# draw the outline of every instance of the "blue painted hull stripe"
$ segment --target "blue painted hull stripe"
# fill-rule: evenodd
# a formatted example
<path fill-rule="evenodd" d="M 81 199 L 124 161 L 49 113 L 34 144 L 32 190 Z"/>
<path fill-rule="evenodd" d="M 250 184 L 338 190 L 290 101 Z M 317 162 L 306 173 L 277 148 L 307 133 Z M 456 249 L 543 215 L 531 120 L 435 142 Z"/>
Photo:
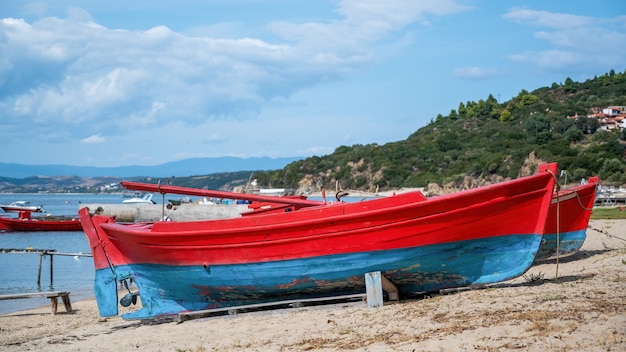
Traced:
<path fill-rule="evenodd" d="M 117 278 L 133 277 L 139 290 L 143 308 L 125 315 L 125 319 L 141 319 L 183 312 L 301 298 L 321 297 L 365 292 L 364 274 L 373 271 L 380 271 L 397 286 L 402 295 L 436 291 L 443 288 L 460 287 L 475 284 L 485 284 L 503 281 L 522 275 L 530 266 L 535 259 L 542 237 L 538 235 L 510 235 L 475 240 L 401 249 L 344 254 L 292 260 L 258 263 L 208 266 L 171 266 L 151 264 L 130 264 L 116 267 Z M 117 291 L 105 287 L 95 292 L 100 305 L 111 305 L 117 298 Z M 100 280 L 111 280 L 111 272 L 108 268 L 96 271 L 96 286 Z M 117 306 L 103 311 L 111 315 L 117 314 Z"/>
<path fill-rule="evenodd" d="M 581 248 L 586 238 L 586 229 L 581 230 L 566 232 L 559 234 L 559 255 L 573 254 Z M 556 255 L 557 239 L 557 234 L 545 234 L 541 245 L 537 254 L 537 259 L 545 259 Z"/>

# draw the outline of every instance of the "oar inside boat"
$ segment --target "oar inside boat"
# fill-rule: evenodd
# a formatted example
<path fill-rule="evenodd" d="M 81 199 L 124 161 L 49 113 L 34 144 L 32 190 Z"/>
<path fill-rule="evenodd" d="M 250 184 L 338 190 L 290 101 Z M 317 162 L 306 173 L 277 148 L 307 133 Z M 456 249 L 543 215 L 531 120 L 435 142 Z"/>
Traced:
<path fill-rule="evenodd" d="M 316 206 L 324 205 L 319 201 L 308 200 L 303 196 L 267 196 L 251 194 L 212 190 L 207 190 L 184 187 L 136 182 L 123 181 L 119 183 L 126 189 L 147 192 L 158 192 L 162 194 L 175 194 L 222 198 L 227 199 L 256 201 L 272 203 L 287 204 L 303 207 Z"/>

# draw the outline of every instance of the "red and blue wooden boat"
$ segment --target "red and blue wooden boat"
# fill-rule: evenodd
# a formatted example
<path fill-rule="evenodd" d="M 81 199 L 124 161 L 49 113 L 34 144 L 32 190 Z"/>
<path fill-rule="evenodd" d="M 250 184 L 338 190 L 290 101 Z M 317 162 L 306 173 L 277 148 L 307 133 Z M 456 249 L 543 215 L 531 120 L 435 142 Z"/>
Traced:
<path fill-rule="evenodd" d="M 597 192 L 597 188 L 599 181 L 599 177 L 591 177 L 587 183 L 583 185 L 579 185 L 568 189 L 563 189 L 554 194 L 549 210 L 544 236 L 536 259 L 538 260 L 554 258 L 558 256 L 566 256 L 577 252 L 583 244 L 586 238 L 586 232 Z"/>
<path fill-rule="evenodd" d="M 0 217 L 0 232 L 7 232 L 20 231 L 24 232 L 43 231 L 82 231 L 81 221 L 77 218 L 53 216 L 41 217 L 31 217 L 31 216 L 29 211 L 23 211 L 19 213 L 18 218 L 4 217 Z"/>
<path fill-rule="evenodd" d="M 95 269 L 95 292 L 101 317 L 118 315 L 118 283 L 132 279 L 139 292 L 130 292 L 119 301 L 126 307 L 140 295 L 142 308 L 123 315 L 124 319 L 144 319 L 176 315 L 185 312 L 306 298 L 313 298 L 365 292 L 365 273 L 379 271 L 398 288 L 401 297 L 448 288 L 499 282 L 522 275 L 532 264 L 540 245 L 555 184 L 556 164 L 541 165 L 536 175 L 428 199 L 418 191 L 353 203 L 338 202 L 326 204 L 304 200 L 284 200 L 286 207 L 230 219 L 181 222 L 168 221 L 152 223 L 126 224 L 116 223 L 114 218 L 90 214 L 87 208 L 80 209 L 79 215 L 93 254 Z M 160 186 L 135 183 L 122 183 L 126 188 L 142 190 Z M 266 197 L 267 202 L 283 202 L 279 197 Z M 294 203 L 300 204 L 298 210 L 291 209 Z M 236 197 L 231 193 L 223 198 Z"/>

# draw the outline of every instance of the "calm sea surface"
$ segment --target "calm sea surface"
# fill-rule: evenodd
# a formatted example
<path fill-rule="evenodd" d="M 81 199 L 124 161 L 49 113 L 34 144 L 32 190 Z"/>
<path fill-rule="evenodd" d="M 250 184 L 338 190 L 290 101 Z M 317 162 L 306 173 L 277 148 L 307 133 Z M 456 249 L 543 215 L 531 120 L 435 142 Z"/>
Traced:
<path fill-rule="evenodd" d="M 95 296 L 93 291 L 94 269 L 92 257 L 80 257 L 55 255 L 53 259 L 53 283 L 50 282 L 50 256 L 43 256 L 40 285 L 37 284 L 40 255 L 35 253 L 0 253 L 0 294 L 23 293 L 54 291 L 69 291 L 71 302 Z M 9 233 L 0 233 L 0 248 L 5 249 L 53 249 L 59 252 L 80 253 L 91 253 L 87 240 L 83 232 L 13 232 Z M 0 204 L 7 204 L 20 200 L 28 201 L 33 205 L 43 205 L 46 213 L 33 213 L 34 217 L 47 214 L 76 216 L 80 203 L 122 203 L 122 195 L 70 194 L 0 194 Z M 50 304 L 49 300 L 44 298 L 32 298 L 28 299 L 0 300 L 0 314 L 4 314 L 38 307 Z M 18 213 L 7 213 L 0 210 L 0 216 L 16 217 Z"/>

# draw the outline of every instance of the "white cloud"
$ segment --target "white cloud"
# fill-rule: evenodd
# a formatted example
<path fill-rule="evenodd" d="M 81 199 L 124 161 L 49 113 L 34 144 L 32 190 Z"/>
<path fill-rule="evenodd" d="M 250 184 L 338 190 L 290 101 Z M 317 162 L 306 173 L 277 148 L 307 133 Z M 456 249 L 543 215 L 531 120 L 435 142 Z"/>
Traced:
<path fill-rule="evenodd" d="M 578 28 L 582 26 L 586 27 L 590 26 L 597 25 L 597 21 L 590 17 L 559 13 L 555 13 L 544 11 L 531 10 L 526 8 L 514 8 L 507 12 L 503 17 L 521 24 L 525 24 L 539 27 L 558 28 Z"/>
<path fill-rule="evenodd" d="M 90 14 L 86 11 L 81 8 L 77 7 L 70 7 L 67 12 L 68 12 L 68 19 L 69 19 L 75 22 L 83 22 L 87 23 L 92 21 L 92 18 Z"/>
<path fill-rule="evenodd" d="M 121 128 L 130 128 L 141 127 L 143 128 L 155 124 L 157 119 L 157 114 L 163 110 L 167 108 L 167 104 L 160 102 L 153 102 L 149 110 L 143 112 L 139 112 L 130 116 L 126 119 L 119 120 L 122 124 Z"/>
<path fill-rule="evenodd" d="M 471 7 L 449 0 L 429 1 L 415 1 L 393 0 L 386 1 L 368 0 L 345 0 L 340 2 L 337 12 L 342 13 L 349 22 L 360 23 L 364 27 L 369 27 L 373 25 L 379 28 L 400 27 L 418 20 L 423 20 L 429 15 L 441 16 L 469 10 Z"/>
<path fill-rule="evenodd" d="M 543 69 L 558 69 L 569 66 L 581 64 L 585 59 L 583 56 L 581 56 L 574 52 L 563 50 L 544 50 L 546 51 L 534 52 L 527 52 L 511 55 L 508 57 L 513 61 L 521 63 L 528 63 L 533 64 Z"/>
<path fill-rule="evenodd" d="M 81 140 L 81 143 L 88 144 L 96 144 L 103 143 L 107 140 L 99 134 L 95 134 Z"/>
<path fill-rule="evenodd" d="M 426 18 L 453 14 L 471 9 L 471 7 L 462 5 L 450 0 L 430 1 L 414 1 L 392 0 L 388 1 L 368 0 L 345 0 L 339 2 L 336 12 L 343 16 L 338 20 L 327 22 L 312 22 L 300 24 L 277 22 L 271 24 L 269 28 L 284 38 L 301 44 L 297 49 L 303 51 L 319 49 L 317 59 L 324 58 L 331 63 L 356 63 L 364 59 L 371 60 L 368 45 L 375 42 L 388 34 L 414 22 L 421 22 L 427 26 Z"/>
<path fill-rule="evenodd" d="M 41 123 L 63 123 L 66 130 L 78 133 L 101 132 L 112 135 L 129 133 L 129 127 L 148 128 L 175 120 L 194 126 L 213 119 L 253 119 L 267 103 L 282 101 L 298 91 L 344 77 L 377 59 L 370 46 L 382 37 L 414 21 L 430 16 L 441 16 L 469 9 L 449 0 L 417 3 L 401 1 L 345 0 L 338 4 L 337 12 L 341 15 L 337 21 L 296 24 L 276 23 L 268 25 L 287 41 L 273 43 L 252 37 L 230 38 L 187 36 L 160 25 L 144 31 L 110 29 L 95 23 L 87 11 L 70 7 L 67 18 L 46 17 L 29 24 L 23 20 L 5 19 L 0 20 L 0 35 L 4 49 L 0 59 L 0 115 L 12 117 L 0 121 L 0 126 L 8 121 L 37 129 L 27 121 L 33 119 Z"/>
<path fill-rule="evenodd" d="M 624 32 L 624 16 L 612 18 L 597 18 L 567 14 L 531 10 L 523 8 L 514 8 L 504 15 L 504 18 L 520 24 L 540 29 L 533 33 L 536 38 L 551 44 L 549 49 L 538 51 L 527 51 L 509 55 L 510 60 L 519 63 L 530 64 L 544 70 L 566 70 L 573 65 L 580 67 L 600 66 L 618 68 L 623 67 L 623 59 L 626 55 L 626 47 L 620 43 L 626 43 L 626 32 Z"/>
<path fill-rule="evenodd" d="M 501 75 L 502 73 L 500 70 L 474 66 L 463 67 L 454 69 L 453 74 L 454 77 L 458 78 L 474 80 L 478 80 L 496 77 Z"/>

